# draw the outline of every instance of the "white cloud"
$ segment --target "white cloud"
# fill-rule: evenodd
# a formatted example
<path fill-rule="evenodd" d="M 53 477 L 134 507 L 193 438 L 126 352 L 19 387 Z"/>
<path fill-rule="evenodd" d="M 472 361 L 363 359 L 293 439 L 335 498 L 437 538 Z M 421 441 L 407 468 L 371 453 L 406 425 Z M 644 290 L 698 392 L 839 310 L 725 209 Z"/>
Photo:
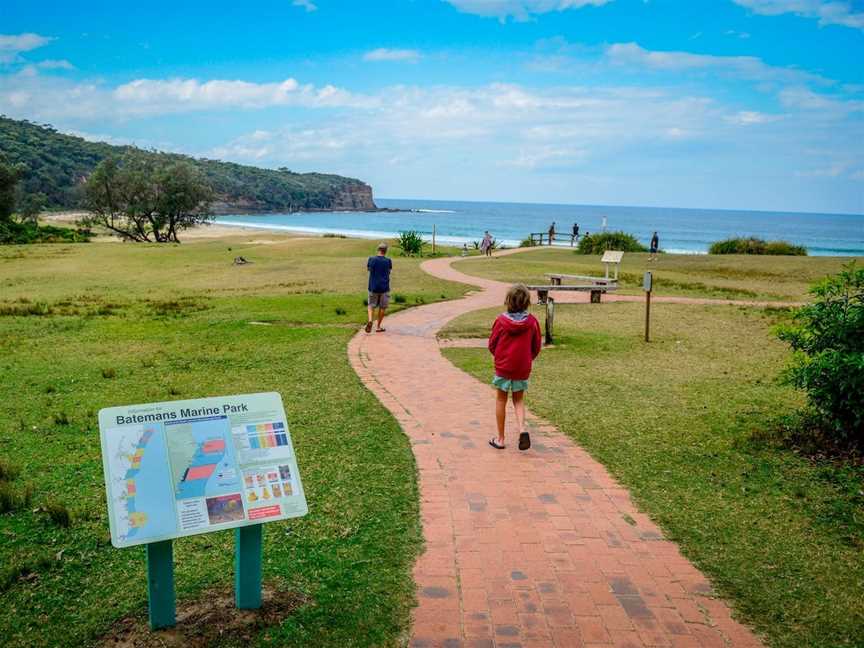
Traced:
<path fill-rule="evenodd" d="M 758 14 L 767 15 L 778 15 L 786 13 L 793 13 L 800 16 L 810 18 L 817 18 L 820 26 L 833 25 L 840 25 L 852 28 L 864 30 L 864 12 L 855 10 L 853 3 L 842 0 L 733 0 L 736 4 L 745 7 Z"/>
<path fill-rule="evenodd" d="M 636 43 L 615 43 L 606 48 L 605 58 L 613 64 L 635 66 L 665 71 L 701 70 L 706 71 L 720 71 L 736 78 L 757 81 L 776 81 L 800 83 L 807 82 L 827 85 L 834 82 L 818 75 L 798 69 L 768 65 L 757 57 L 747 56 L 722 56 L 699 54 L 682 51 L 654 51 L 643 48 Z"/>
<path fill-rule="evenodd" d="M 236 80 L 212 80 L 204 82 L 194 79 L 140 79 L 118 86 L 111 94 L 123 111 L 142 114 L 174 112 L 226 108 L 262 108 L 272 106 L 337 107 L 363 105 L 367 100 L 331 85 L 319 87 L 299 84 L 295 79 L 290 78 L 280 82 L 258 83 Z"/>
<path fill-rule="evenodd" d="M 842 119 L 853 113 L 864 112 L 864 100 L 853 100 L 816 93 L 803 86 L 786 87 L 778 94 L 781 102 L 785 107 L 808 112 L 808 118 Z"/>
<path fill-rule="evenodd" d="M 602 6 L 613 0 L 444 0 L 461 12 L 488 17 L 495 17 L 503 22 L 511 17 L 518 21 L 528 20 L 532 15 L 580 8 L 586 6 Z"/>
<path fill-rule="evenodd" d="M 7 63 L 16 60 L 20 53 L 30 51 L 42 47 L 54 39 L 34 33 L 24 33 L 16 35 L 6 35 L 0 34 L 0 63 Z"/>
<path fill-rule="evenodd" d="M 744 126 L 748 126 L 771 123 L 783 118 L 781 115 L 774 115 L 753 111 L 739 111 L 730 115 L 725 118 L 728 123 Z"/>
<path fill-rule="evenodd" d="M 421 56 L 419 51 L 412 49 L 400 49 L 378 48 L 364 54 L 363 60 L 368 61 L 396 61 L 415 62 L 419 60 Z"/>
<path fill-rule="evenodd" d="M 310 0 L 293 0 L 292 5 L 294 6 L 303 8 L 307 13 L 316 11 L 318 9 L 317 5 Z"/>
<path fill-rule="evenodd" d="M 67 60 L 63 59 L 47 59 L 39 62 L 35 64 L 36 67 L 42 69 L 55 69 L 74 70 L 75 66 Z"/>

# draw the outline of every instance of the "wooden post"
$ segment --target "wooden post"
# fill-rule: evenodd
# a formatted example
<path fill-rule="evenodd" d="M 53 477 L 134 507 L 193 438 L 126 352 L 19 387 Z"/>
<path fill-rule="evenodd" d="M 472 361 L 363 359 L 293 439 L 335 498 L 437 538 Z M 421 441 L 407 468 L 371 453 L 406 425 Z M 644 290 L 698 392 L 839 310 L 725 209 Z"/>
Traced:
<path fill-rule="evenodd" d="M 545 343 L 548 345 L 553 343 L 554 315 L 554 300 L 550 294 L 546 300 L 545 338 Z"/>
<path fill-rule="evenodd" d="M 262 563 L 262 524 L 235 528 L 235 599 L 236 607 L 242 609 L 257 609 L 261 607 L 262 595 L 261 591 Z"/>
<path fill-rule="evenodd" d="M 146 545 L 147 563 L 147 574 L 149 613 L 149 625 L 152 630 L 176 626 L 176 613 L 173 562 L 173 546 L 171 540 L 150 543 Z"/>
<path fill-rule="evenodd" d="M 432 241 L 432 254 L 434 255 L 436 252 L 436 226 L 437 225 L 433 224 Z"/>
<path fill-rule="evenodd" d="M 653 286 L 653 278 L 651 272 L 645 272 L 643 279 L 643 285 L 646 295 L 645 329 L 645 341 L 646 343 L 650 342 L 650 310 L 651 294 Z"/>

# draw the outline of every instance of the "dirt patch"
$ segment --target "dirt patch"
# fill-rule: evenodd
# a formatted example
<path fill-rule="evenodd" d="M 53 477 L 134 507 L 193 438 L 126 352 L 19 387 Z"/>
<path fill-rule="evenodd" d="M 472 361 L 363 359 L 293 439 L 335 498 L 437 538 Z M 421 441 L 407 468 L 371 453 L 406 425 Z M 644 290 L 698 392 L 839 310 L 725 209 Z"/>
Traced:
<path fill-rule="evenodd" d="M 309 601 L 306 597 L 296 592 L 282 591 L 265 586 L 262 593 L 262 607 L 257 610 L 238 610 L 234 604 L 234 594 L 232 590 L 220 590 L 205 592 L 197 600 L 181 602 L 178 606 L 176 615 L 177 625 L 173 628 L 155 631 L 150 631 L 147 619 L 138 616 L 121 619 L 96 645 L 100 648 L 201 648 L 217 645 L 230 645 L 251 642 L 262 629 L 277 625 L 299 607 Z"/>

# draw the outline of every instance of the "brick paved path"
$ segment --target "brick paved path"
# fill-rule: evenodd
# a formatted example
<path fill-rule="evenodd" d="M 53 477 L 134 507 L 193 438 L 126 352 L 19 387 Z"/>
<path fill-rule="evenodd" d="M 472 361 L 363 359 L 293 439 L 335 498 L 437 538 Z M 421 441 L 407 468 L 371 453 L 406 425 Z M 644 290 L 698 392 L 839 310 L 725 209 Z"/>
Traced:
<path fill-rule="evenodd" d="M 411 442 L 418 466 L 425 548 L 414 569 L 419 606 L 414 610 L 411 647 L 610 646 L 738 647 L 762 645 L 748 629 L 731 619 L 728 606 L 710 596 L 711 587 L 704 577 L 631 501 L 628 493 L 595 460 L 553 426 L 533 417 L 532 450 L 518 452 L 512 429 L 508 431 L 508 449 L 496 452 L 486 444 L 495 429 L 492 388 L 459 370 L 441 356 L 435 335 L 450 319 L 472 310 L 502 304 L 505 284 L 463 275 L 450 267 L 451 258 L 424 262 L 425 271 L 442 278 L 473 284 L 483 289 L 463 299 L 408 309 L 385 320 L 386 334 L 358 334 L 349 345 L 350 359 L 359 376 L 397 418 Z"/>

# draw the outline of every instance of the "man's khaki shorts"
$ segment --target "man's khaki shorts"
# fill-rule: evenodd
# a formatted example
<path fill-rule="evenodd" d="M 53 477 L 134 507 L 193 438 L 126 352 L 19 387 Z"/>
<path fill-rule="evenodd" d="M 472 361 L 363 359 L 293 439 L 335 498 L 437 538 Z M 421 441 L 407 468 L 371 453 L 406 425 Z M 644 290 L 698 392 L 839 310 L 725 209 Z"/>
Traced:
<path fill-rule="evenodd" d="M 390 293 L 380 293 L 368 292 L 368 303 L 370 307 L 375 308 L 385 309 L 389 306 Z"/>

